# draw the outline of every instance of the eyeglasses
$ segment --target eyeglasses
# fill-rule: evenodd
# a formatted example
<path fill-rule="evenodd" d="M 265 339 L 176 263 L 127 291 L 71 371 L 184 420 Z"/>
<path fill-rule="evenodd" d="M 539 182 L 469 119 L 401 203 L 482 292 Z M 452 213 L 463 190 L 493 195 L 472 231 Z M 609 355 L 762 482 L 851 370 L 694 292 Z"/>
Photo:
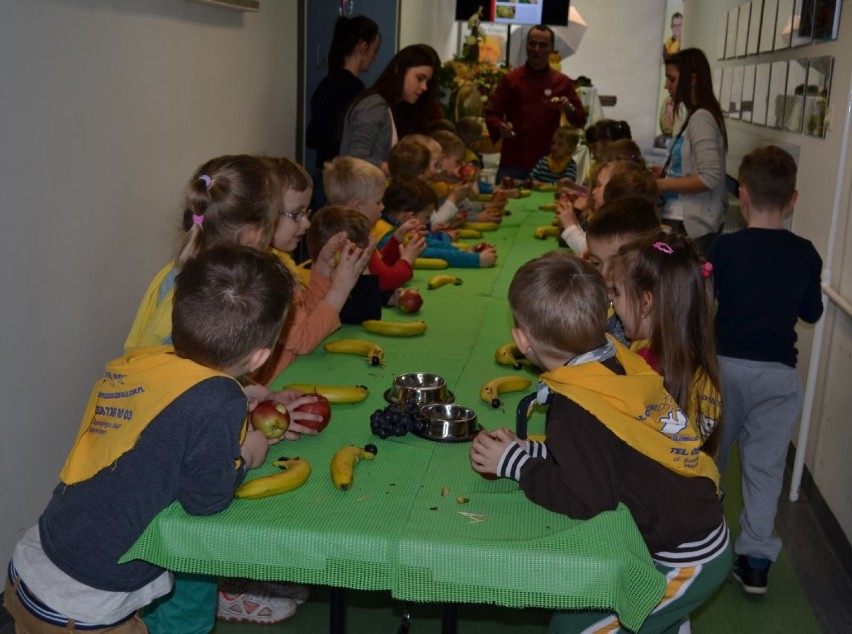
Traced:
<path fill-rule="evenodd" d="M 308 218 L 312 210 L 310 209 L 306 209 L 301 211 L 285 211 L 281 213 L 281 216 L 286 217 L 297 223 L 304 219 Z"/>

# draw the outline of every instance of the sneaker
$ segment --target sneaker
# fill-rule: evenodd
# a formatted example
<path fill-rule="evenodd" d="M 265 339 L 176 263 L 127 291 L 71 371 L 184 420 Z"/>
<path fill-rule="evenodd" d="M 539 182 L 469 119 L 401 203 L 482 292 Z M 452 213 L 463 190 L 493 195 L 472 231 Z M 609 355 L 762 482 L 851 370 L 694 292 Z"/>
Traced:
<path fill-rule="evenodd" d="M 299 605 L 303 604 L 308 600 L 310 593 L 310 589 L 308 585 L 282 582 L 256 582 L 252 589 L 265 596 L 285 598 L 291 599 Z"/>
<path fill-rule="evenodd" d="M 217 617 L 222 620 L 232 622 L 243 622 L 257 624 L 273 624 L 281 622 L 295 614 L 298 607 L 296 601 L 290 598 L 258 595 L 243 593 L 232 594 L 221 589 L 218 594 L 218 600 Z"/>
<path fill-rule="evenodd" d="M 732 573 L 734 577 L 742 586 L 746 593 L 758 595 L 765 595 L 768 590 L 768 571 L 772 561 L 768 559 L 739 555 L 733 567 Z"/>

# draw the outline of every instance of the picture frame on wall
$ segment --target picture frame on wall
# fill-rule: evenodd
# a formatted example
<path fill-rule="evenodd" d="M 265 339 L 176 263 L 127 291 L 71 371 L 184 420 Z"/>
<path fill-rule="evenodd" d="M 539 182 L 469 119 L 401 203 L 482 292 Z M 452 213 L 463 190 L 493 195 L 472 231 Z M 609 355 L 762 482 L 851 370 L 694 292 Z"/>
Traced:
<path fill-rule="evenodd" d="M 736 119 L 741 118 L 742 112 L 742 103 L 744 68 L 744 66 L 735 66 L 732 70 L 731 92 L 729 114 L 730 118 Z"/>
<path fill-rule="evenodd" d="M 813 41 L 828 41 L 838 39 L 839 23 L 842 0 L 805 0 L 813 3 L 813 28 L 812 37 Z"/>
<path fill-rule="evenodd" d="M 778 6 L 778 0 L 764 0 L 761 21 L 761 27 L 759 47 L 758 53 L 765 53 L 774 51 L 774 45 L 776 29 L 776 21 Z"/>
<path fill-rule="evenodd" d="M 813 14 L 814 8 L 812 0 L 795 0 L 793 14 L 791 38 L 791 45 L 794 47 L 802 46 L 808 44 L 812 41 L 813 23 Z"/>
<path fill-rule="evenodd" d="M 753 63 L 743 67 L 742 99 L 741 100 L 741 117 L 742 121 L 753 122 L 753 116 L 755 89 L 755 81 L 756 67 Z"/>
<path fill-rule="evenodd" d="M 784 129 L 791 132 L 802 132 L 805 97 L 807 91 L 806 80 L 807 76 L 808 58 L 797 58 L 788 63 L 788 74 L 786 90 L 786 98 L 784 120 Z"/>
<path fill-rule="evenodd" d="M 752 123 L 758 125 L 767 125 L 767 108 L 770 84 L 770 77 L 771 63 L 762 63 L 756 65 L 755 70 L 754 93 Z"/>
<path fill-rule="evenodd" d="M 751 2 L 747 2 L 739 6 L 737 26 L 736 57 L 742 57 L 746 56 L 748 39 L 751 8 Z"/>
<path fill-rule="evenodd" d="M 778 0 L 778 9 L 776 18 L 774 50 L 782 50 L 791 47 L 791 38 L 793 19 L 794 0 Z"/>
<path fill-rule="evenodd" d="M 760 37 L 762 22 L 763 0 L 752 0 L 750 14 L 750 24 L 749 28 L 746 55 L 757 55 L 759 48 Z"/>
<path fill-rule="evenodd" d="M 728 116 L 730 111 L 733 77 L 733 69 L 730 67 L 726 67 L 722 69 L 722 77 L 720 95 L 720 105 L 724 116 Z"/>
<path fill-rule="evenodd" d="M 719 18 L 719 23 L 717 32 L 716 55 L 717 60 L 721 60 L 725 59 L 726 45 L 727 34 L 728 14 L 726 13 L 722 13 Z"/>
<path fill-rule="evenodd" d="M 767 126 L 781 130 L 784 126 L 784 109 L 786 101 L 787 71 L 787 61 L 778 61 L 771 64 L 769 88 L 768 101 Z"/>
<path fill-rule="evenodd" d="M 805 98 L 803 127 L 805 134 L 818 137 L 825 137 L 826 129 L 826 112 L 830 102 L 830 97 L 834 58 L 830 56 L 814 57 L 809 60 L 806 83 L 807 91 Z"/>
<path fill-rule="evenodd" d="M 725 52 L 725 59 L 733 59 L 736 55 L 736 44 L 739 7 L 734 7 L 727 12 L 727 30 Z"/>

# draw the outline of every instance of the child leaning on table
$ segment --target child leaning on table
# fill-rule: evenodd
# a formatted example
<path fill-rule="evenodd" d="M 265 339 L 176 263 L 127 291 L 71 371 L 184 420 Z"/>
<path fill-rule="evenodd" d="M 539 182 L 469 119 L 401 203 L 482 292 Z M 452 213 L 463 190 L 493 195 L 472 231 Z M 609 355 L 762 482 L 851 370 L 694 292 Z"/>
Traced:
<path fill-rule="evenodd" d="M 248 247 L 211 248 L 185 264 L 175 279 L 172 327 L 173 347 L 137 348 L 106 364 L 106 371 L 93 389 L 74 445 L 61 472 L 61 479 L 37 525 L 29 529 L 14 549 L 3 599 L 20 632 L 75 631 L 138 633 L 147 631 L 136 611 L 172 590 L 172 574 L 155 565 L 139 560 L 117 563 L 157 514 L 177 500 L 189 515 L 211 515 L 228 507 L 247 470 L 263 463 L 271 440 L 247 426 L 248 398 L 237 378 L 264 362 L 285 318 L 292 297 L 293 277 L 274 256 Z"/>
<path fill-rule="evenodd" d="M 718 467 L 724 472 L 733 443 L 739 439 L 744 503 L 740 518 L 741 533 L 736 541 L 734 575 L 748 594 L 766 594 L 768 587 L 768 569 L 781 553 L 781 539 L 772 534 L 790 438 L 802 409 L 803 389 L 796 367 L 795 328 L 798 319 L 814 324 L 823 313 L 820 280 L 822 261 L 812 243 L 786 230 L 783 222 L 792 212 L 797 199 L 796 182 L 797 166 L 790 154 L 774 145 L 757 149 L 743 158 L 739 171 L 739 200 L 748 228 L 718 237 L 706 253 L 712 264 L 717 302 L 716 331 L 725 414 Z"/>
<path fill-rule="evenodd" d="M 340 156 L 325 164 L 323 172 L 324 186 L 329 204 L 351 208 L 365 216 L 372 228 L 379 219 L 383 208 L 382 198 L 387 185 L 387 181 L 383 172 L 368 162 L 354 157 Z M 407 244 L 403 245 L 403 234 L 389 241 L 381 248 L 373 251 L 369 264 L 369 271 L 378 277 L 384 305 L 392 302 L 396 291 L 413 276 L 413 264 L 415 260 L 425 248 L 425 240 L 419 235 L 412 238 Z M 412 223 L 408 230 L 413 230 L 416 224 Z"/>
<path fill-rule="evenodd" d="M 529 261 L 518 270 L 510 286 L 508 298 L 514 319 L 513 338 L 522 353 L 545 372 L 540 377 L 538 402 L 548 404 L 545 443 L 523 440 L 506 428 L 478 433 L 469 452 L 474 470 L 517 480 L 528 499 L 550 510 L 577 519 L 588 519 L 623 503 L 629 509 L 659 571 L 667 576 L 667 593 L 639 630 L 660 631 L 677 624 L 710 597 L 730 570 L 730 542 L 717 490 L 719 476 L 712 458 L 700 450 L 701 437 L 695 422 L 689 419 L 664 388 L 661 378 L 642 359 L 605 335 L 607 294 L 603 278 L 579 257 L 557 252 Z M 550 632 L 596 631 L 606 625 L 614 632 L 620 624 L 616 614 L 600 612 L 557 612 L 551 621 Z"/>
<path fill-rule="evenodd" d="M 580 142 L 580 131 L 572 126 L 561 126 L 554 132 L 549 154 L 542 157 L 533 168 L 529 176 L 535 186 L 555 184 L 560 181 L 577 181 L 577 166 L 572 157 Z"/>
<path fill-rule="evenodd" d="M 309 281 L 304 280 L 291 255 L 310 226 L 309 209 L 313 188 L 311 177 L 303 167 L 286 158 L 270 159 L 276 170 L 282 191 L 283 208 L 276 223 L 270 249 L 289 269 L 300 283 L 297 287 L 290 315 L 268 360 L 249 378 L 262 385 L 268 385 L 277 375 L 301 356 L 311 353 L 326 337 L 341 326 L 340 312 L 371 255 L 372 245 L 365 245 L 363 249 L 348 241 L 345 233 L 341 232 L 327 240 L 313 262 Z"/>

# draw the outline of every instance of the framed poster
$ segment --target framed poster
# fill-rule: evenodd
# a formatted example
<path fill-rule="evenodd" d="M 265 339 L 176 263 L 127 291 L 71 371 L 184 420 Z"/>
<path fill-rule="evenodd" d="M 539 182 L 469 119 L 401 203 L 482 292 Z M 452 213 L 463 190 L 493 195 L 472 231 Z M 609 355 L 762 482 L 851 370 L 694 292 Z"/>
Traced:
<path fill-rule="evenodd" d="M 736 55 L 736 48 L 737 26 L 738 21 L 739 7 L 734 7 L 727 12 L 727 30 L 725 52 L 725 59 L 733 59 Z"/>
<path fill-rule="evenodd" d="M 716 53 L 716 58 L 722 61 L 725 57 L 726 46 L 727 28 L 728 17 L 727 13 L 722 13 L 719 19 L 719 23 L 717 32 Z"/>
<path fill-rule="evenodd" d="M 767 107 L 770 83 L 770 72 L 771 64 L 767 63 L 757 64 L 755 71 L 754 95 L 752 123 L 759 125 L 767 125 Z"/>
<path fill-rule="evenodd" d="M 753 122 L 753 109 L 755 90 L 755 82 L 756 66 L 752 64 L 743 67 L 742 101 L 741 99 L 741 117 L 743 121 Z"/>
<path fill-rule="evenodd" d="M 813 12 L 814 8 L 812 0 L 795 0 L 792 25 L 791 43 L 793 47 L 809 44 L 812 40 L 813 24 Z"/>
<path fill-rule="evenodd" d="M 776 28 L 776 20 L 778 5 L 778 0 L 764 0 L 761 21 L 761 29 L 759 47 L 759 53 L 771 52 L 774 48 L 774 44 Z"/>
<path fill-rule="evenodd" d="M 831 56 L 815 57 L 809 60 L 806 84 L 807 88 L 804 110 L 804 130 L 806 134 L 819 137 L 825 137 L 825 120 L 826 110 L 829 104 L 830 92 L 834 58 Z"/>
<path fill-rule="evenodd" d="M 839 28 L 839 22 L 841 6 L 841 0 L 814 0 L 813 37 L 813 41 L 824 41 L 837 39 Z"/>
<path fill-rule="evenodd" d="M 733 68 L 732 77 L 729 116 L 732 118 L 741 118 L 741 111 L 743 87 L 744 66 L 736 66 Z"/>
<path fill-rule="evenodd" d="M 784 118 L 784 129 L 793 132 L 802 132 L 804 106 L 804 98 L 808 88 L 805 83 L 807 76 L 808 58 L 798 58 L 789 62 L 786 91 L 786 98 Z"/>
<path fill-rule="evenodd" d="M 731 97 L 733 77 L 733 70 L 730 66 L 722 69 L 722 77 L 720 97 L 720 104 L 723 114 L 727 116 L 730 114 Z"/>
<path fill-rule="evenodd" d="M 786 94 L 787 78 L 787 67 L 788 63 L 785 60 L 771 63 L 770 81 L 769 86 L 767 125 L 774 128 L 779 129 L 784 128 L 784 110 Z"/>
<path fill-rule="evenodd" d="M 763 0 L 752 0 L 751 5 L 750 18 L 750 22 L 747 45 L 746 55 L 754 55 L 758 53 L 762 20 Z"/>
<path fill-rule="evenodd" d="M 749 24 L 751 8 L 751 3 L 747 2 L 739 6 L 737 29 L 737 38 L 735 50 L 737 58 L 746 56 L 749 28 Z"/>
<path fill-rule="evenodd" d="M 794 0 L 778 0 L 778 10 L 776 20 L 774 50 L 781 50 L 791 47 L 791 37 L 793 18 Z"/>

